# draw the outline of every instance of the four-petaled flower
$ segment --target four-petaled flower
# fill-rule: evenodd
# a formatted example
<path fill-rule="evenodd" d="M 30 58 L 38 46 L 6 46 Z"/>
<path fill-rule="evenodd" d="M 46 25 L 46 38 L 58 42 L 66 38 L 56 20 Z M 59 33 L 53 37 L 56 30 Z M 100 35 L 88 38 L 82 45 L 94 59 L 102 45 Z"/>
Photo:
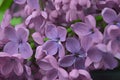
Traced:
<path fill-rule="evenodd" d="M 6 27 L 5 30 L 5 35 L 8 39 L 9 41 L 4 47 L 4 52 L 6 52 L 12 55 L 15 54 L 16 54 L 20 53 L 23 58 L 26 59 L 31 57 L 33 53 L 33 52 L 28 42 L 27 42 L 29 34 L 29 31 L 27 29 L 20 27 L 21 28 L 16 28 L 16 31 L 14 28 L 10 27 Z"/>

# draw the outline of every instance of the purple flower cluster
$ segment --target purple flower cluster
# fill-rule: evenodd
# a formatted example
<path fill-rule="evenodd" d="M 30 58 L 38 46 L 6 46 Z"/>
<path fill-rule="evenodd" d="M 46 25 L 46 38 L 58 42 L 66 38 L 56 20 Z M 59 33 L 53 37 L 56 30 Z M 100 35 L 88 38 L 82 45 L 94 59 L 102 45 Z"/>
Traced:
<path fill-rule="evenodd" d="M 120 6 L 120 0 L 14 0 L 14 1 L 10 8 L 6 11 L 2 21 L 0 24 L 0 80 L 92 80 L 89 71 L 99 69 L 113 69 L 117 67 L 118 63 L 117 59 L 120 59 Z M 22 23 L 14 26 L 10 24 L 11 19 L 15 17 L 22 17 Z"/>

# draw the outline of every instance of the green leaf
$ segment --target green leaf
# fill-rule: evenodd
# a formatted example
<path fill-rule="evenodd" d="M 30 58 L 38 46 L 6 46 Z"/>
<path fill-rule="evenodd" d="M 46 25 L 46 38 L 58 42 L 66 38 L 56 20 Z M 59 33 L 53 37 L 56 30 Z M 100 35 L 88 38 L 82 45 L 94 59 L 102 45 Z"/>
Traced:
<path fill-rule="evenodd" d="M 81 22 L 81 20 L 79 19 L 75 20 L 74 20 L 70 23 L 73 24 L 74 24 L 78 22 Z"/>
<path fill-rule="evenodd" d="M 71 37 L 75 35 L 75 33 L 73 32 L 71 27 L 69 27 L 68 29 L 67 27 L 67 32 L 69 37 Z"/>
<path fill-rule="evenodd" d="M 15 17 L 10 21 L 11 25 L 15 26 L 21 23 L 22 23 L 22 18 L 20 17 Z"/>
<path fill-rule="evenodd" d="M 96 21 L 102 21 L 103 19 L 101 15 L 99 15 L 95 17 Z"/>
<path fill-rule="evenodd" d="M 72 32 L 72 30 L 73 29 L 69 28 L 67 30 L 68 33 Z"/>
<path fill-rule="evenodd" d="M 12 6 L 13 0 L 0 0 L 0 23 L 2 20 L 5 12 L 9 7 L 10 9 L 11 4 Z"/>
<path fill-rule="evenodd" d="M 44 38 L 44 42 L 45 42 L 50 39 L 47 38 Z"/>
<path fill-rule="evenodd" d="M 3 18 L 4 12 L 0 12 L 0 22 L 1 22 Z"/>
<path fill-rule="evenodd" d="M 4 0 L 0 8 L 0 11 L 4 11 L 3 12 L 5 11 L 12 5 L 13 1 L 14 0 Z"/>
<path fill-rule="evenodd" d="M 33 49 L 35 49 L 36 48 L 34 42 L 31 42 L 30 45 L 32 48 Z"/>
<path fill-rule="evenodd" d="M 0 8 L 2 4 L 4 0 L 0 0 Z"/>
<path fill-rule="evenodd" d="M 44 9 L 44 7 L 45 5 L 43 1 L 45 0 L 39 0 L 40 7 L 43 11 Z"/>

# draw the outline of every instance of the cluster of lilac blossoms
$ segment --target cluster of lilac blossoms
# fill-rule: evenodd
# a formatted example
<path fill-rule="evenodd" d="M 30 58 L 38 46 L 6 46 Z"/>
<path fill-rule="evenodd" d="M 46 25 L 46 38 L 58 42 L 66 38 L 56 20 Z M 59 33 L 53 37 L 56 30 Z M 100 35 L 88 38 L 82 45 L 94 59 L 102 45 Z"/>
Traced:
<path fill-rule="evenodd" d="M 102 69 L 105 70 L 109 69 L 112 70 L 118 66 L 118 61 L 116 61 L 120 59 L 120 13 L 120 0 L 15 0 L 11 6 L 5 13 L 2 21 L 0 24 L 0 80 L 92 80 L 89 72 L 92 70 Z M 14 18 L 18 17 L 22 18 L 22 23 L 14 26 L 9 22 Z"/>

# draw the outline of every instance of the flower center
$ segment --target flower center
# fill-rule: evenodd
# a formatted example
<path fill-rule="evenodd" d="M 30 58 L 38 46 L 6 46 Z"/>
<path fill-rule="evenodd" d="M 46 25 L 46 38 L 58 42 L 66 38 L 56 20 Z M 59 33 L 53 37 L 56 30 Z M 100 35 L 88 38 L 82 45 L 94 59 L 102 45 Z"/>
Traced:
<path fill-rule="evenodd" d="M 95 32 L 93 28 L 90 29 L 91 34 L 94 34 Z"/>
<path fill-rule="evenodd" d="M 80 54 L 79 53 L 75 53 L 74 56 L 76 57 L 80 57 Z"/>
<path fill-rule="evenodd" d="M 118 41 L 120 41 L 120 36 L 117 36 L 116 39 Z"/>
<path fill-rule="evenodd" d="M 57 41 L 61 40 L 60 39 L 60 37 L 56 38 Z"/>
<path fill-rule="evenodd" d="M 15 63 L 15 59 L 11 58 L 10 61 L 11 63 Z"/>
<path fill-rule="evenodd" d="M 120 27 L 120 23 L 116 23 L 117 26 Z"/>
<path fill-rule="evenodd" d="M 18 43 L 21 44 L 24 42 L 20 39 Z"/>

